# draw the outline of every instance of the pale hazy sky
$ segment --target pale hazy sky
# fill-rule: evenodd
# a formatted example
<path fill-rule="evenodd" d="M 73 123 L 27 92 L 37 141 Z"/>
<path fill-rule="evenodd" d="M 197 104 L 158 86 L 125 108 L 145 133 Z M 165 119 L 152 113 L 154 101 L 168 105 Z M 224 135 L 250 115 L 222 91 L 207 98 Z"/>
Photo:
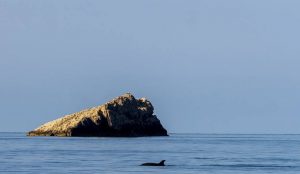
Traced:
<path fill-rule="evenodd" d="M 132 92 L 137 98 L 146 96 L 152 101 L 157 115 L 169 132 L 232 133 L 300 133 L 300 0 L 246 0 L 113 0 L 0 0 L 0 102 L 1 110 L 0 131 L 27 131 L 35 128 L 45 122 L 82 109 L 98 105 L 126 92 Z"/>

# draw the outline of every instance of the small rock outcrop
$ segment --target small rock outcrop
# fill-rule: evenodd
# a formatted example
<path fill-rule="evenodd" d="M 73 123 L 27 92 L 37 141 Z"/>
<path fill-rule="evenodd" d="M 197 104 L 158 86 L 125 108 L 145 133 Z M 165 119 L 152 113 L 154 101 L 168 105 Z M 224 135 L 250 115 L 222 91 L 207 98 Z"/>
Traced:
<path fill-rule="evenodd" d="M 127 93 L 116 98 L 111 101 L 99 106 L 81 111 L 73 114 L 67 115 L 63 117 L 44 124 L 34 130 L 27 133 L 28 136 L 106 136 L 119 137 L 152 136 L 168 136 L 167 131 L 164 129 L 159 120 L 153 113 L 154 109 L 151 103 L 146 98 L 136 99 L 131 93 Z"/>

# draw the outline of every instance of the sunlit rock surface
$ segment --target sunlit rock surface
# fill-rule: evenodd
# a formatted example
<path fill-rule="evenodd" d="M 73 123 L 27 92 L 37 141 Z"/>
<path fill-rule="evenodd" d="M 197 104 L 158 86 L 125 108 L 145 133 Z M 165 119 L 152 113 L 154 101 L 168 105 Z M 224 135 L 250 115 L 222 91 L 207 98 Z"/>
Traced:
<path fill-rule="evenodd" d="M 167 132 L 161 124 L 158 118 L 153 113 L 154 108 L 150 102 L 146 98 L 136 99 L 131 93 L 127 93 L 99 106 L 84 110 L 73 114 L 67 115 L 63 117 L 44 124 L 34 130 L 27 133 L 28 136 L 126 136 L 130 137 L 139 136 L 168 136 Z"/>

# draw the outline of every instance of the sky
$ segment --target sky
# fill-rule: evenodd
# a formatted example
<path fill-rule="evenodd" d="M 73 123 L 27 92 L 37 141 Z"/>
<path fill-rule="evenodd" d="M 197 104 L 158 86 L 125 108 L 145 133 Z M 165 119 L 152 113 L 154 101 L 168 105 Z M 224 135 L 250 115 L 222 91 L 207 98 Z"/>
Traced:
<path fill-rule="evenodd" d="M 247 1 L 235 0 L 127 0 L 111 0 L 107 1 L 97 0 L 0 0 L 0 131 L 29 131 L 46 122 L 77 111 L 102 104 L 126 92 L 132 92 L 136 98 L 147 97 L 155 107 L 155 113 L 169 132 L 178 133 L 300 133 L 300 102 L 300 0 L 251 0 Z"/>

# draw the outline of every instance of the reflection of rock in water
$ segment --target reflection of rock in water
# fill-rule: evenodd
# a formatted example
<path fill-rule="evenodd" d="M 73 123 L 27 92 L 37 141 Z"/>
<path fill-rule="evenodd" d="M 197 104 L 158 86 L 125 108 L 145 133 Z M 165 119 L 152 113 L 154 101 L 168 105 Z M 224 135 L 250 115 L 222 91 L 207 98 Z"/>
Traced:
<path fill-rule="evenodd" d="M 67 115 L 63 117 L 44 124 L 32 131 L 28 132 L 27 136 L 167 136 L 167 131 L 164 129 L 159 120 L 153 113 L 154 108 L 150 102 L 146 98 L 135 99 L 133 95 L 129 93 L 123 95 L 116 98 L 111 101 L 99 106 L 81 111 L 73 114 Z"/>

